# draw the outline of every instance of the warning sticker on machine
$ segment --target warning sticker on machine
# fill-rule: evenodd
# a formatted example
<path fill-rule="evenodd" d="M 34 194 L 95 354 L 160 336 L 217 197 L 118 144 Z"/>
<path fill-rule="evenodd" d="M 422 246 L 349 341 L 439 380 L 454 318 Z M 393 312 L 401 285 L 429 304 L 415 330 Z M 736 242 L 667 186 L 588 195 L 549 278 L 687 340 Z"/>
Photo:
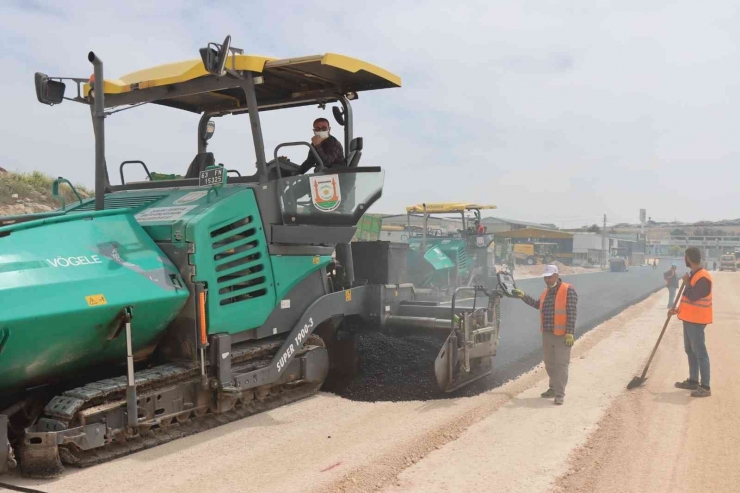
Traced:
<path fill-rule="evenodd" d="M 188 203 L 196 201 L 205 196 L 209 192 L 205 191 L 197 191 L 195 192 L 191 192 L 181 197 L 173 202 L 174 205 L 179 205 Z"/>
<path fill-rule="evenodd" d="M 177 206 L 175 207 L 156 207 L 145 210 L 135 216 L 136 220 L 140 223 L 151 222 L 175 221 L 181 218 L 186 214 L 198 206 Z"/>
<path fill-rule="evenodd" d="M 96 294 L 98 295 L 85 296 L 86 300 L 89 306 L 95 306 L 106 305 L 107 301 L 104 295 L 100 294 Z"/>

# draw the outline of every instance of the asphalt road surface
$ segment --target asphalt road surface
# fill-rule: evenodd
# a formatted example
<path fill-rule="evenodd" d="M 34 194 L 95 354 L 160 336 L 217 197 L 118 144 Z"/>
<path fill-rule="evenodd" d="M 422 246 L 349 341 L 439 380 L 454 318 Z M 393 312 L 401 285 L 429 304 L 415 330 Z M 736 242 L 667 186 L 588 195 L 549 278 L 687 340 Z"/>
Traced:
<path fill-rule="evenodd" d="M 614 316 L 629 306 L 646 298 L 651 294 L 665 286 L 663 275 L 673 261 L 679 266 L 678 271 L 681 275 L 685 269 L 682 261 L 662 259 L 656 270 L 651 267 L 633 267 L 627 272 L 603 272 L 574 275 L 562 275 L 563 280 L 573 285 L 578 295 L 578 311 L 576 327 L 576 337 L 580 336 L 606 320 Z M 461 389 L 464 394 L 476 394 L 488 388 L 499 385 L 522 374 L 541 362 L 541 337 L 539 329 L 539 311 L 516 299 L 503 299 L 502 304 L 501 331 L 500 343 L 495 361 L 497 367 L 494 374 L 468 389 Z M 544 288 L 544 282 L 540 278 L 517 280 L 517 287 L 537 299 Z M 481 298 L 478 303 L 486 303 Z"/>

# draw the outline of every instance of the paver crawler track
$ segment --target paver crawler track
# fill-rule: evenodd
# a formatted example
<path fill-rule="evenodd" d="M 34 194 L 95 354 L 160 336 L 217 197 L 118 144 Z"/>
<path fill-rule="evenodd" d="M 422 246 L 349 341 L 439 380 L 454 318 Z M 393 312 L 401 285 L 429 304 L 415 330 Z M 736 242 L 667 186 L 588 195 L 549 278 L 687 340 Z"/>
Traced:
<path fill-rule="evenodd" d="M 39 478 L 55 477 L 63 470 L 62 463 L 79 467 L 84 467 L 112 460 L 143 449 L 149 448 L 299 400 L 317 393 L 321 383 L 296 380 L 243 390 L 234 388 L 224 392 L 203 388 L 199 368 L 196 364 L 169 363 L 136 372 L 134 376 L 140 403 L 138 429 L 129 429 L 121 418 L 126 409 L 126 376 L 92 382 L 54 397 L 44 409 L 45 415 L 37 421 L 37 428 L 50 431 L 69 430 L 72 434 L 88 425 L 101 426 L 106 436 L 98 435 L 100 441 L 92 447 L 74 440 L 66 440 L 40 454 L 29 449 L 21 463 L 24 474 Z M 232 349 L 232 368 L 235 373 L 251 371 L 269 365 L 283 340 L 274 339 L 265 341 L 254 342 Z M 176 393 L 182 404 L 171 412 L 158 414 L 152 402 L 169 393 Z M 302 352 L 307 351 L 309 346 L 324 346 L 323 340 L 313 335 Z"/>
<path fill-rule="evenodd" d="M 126 375 L 119 377 L 92 382 L 81 387 L 69 390 L 53 398 L 45 408 L 44 412 L 47 417 L 69 424 L 75 417 L 79 411 L 117 400 L 125 399 L 126 385 Z M 199 369 L 196 364 L 186 364 L 170 363 L 139 371 L 134 374 L 135 381 L 138 393 L 142 394 L 155 388 L 178 383 L 194 377 L 198 375 Z M 279 340 L 270 340 L 235 349 L 232 353 L 232 365 L 269 356 L 275 353 L 283 341 Z"/>
<path fill-rule="evenodd" d="M 232 410 L 222 414 L 216 414 L 210 413 L 200 417 L 193 417 L 185 423 L 174 422 L 167 428 L 154 428 L 138 436 L 121 443 L 114 442 L 102 448 L 84 451 L 72 446 L 60 447 L 60 459 L 66 464 L 78 467 L 86 467 L 102 463 L 122 457 L 132 453 L 146 449 L 230 423 L 248 416 L 273 409 L 310 396 L 318 392 L 320 385 L 316 384 L 299 384 L 283 384 L 281 393 L 268 396 L 262 400 L 255 400 L 245 404 L 238 405 Z"/>

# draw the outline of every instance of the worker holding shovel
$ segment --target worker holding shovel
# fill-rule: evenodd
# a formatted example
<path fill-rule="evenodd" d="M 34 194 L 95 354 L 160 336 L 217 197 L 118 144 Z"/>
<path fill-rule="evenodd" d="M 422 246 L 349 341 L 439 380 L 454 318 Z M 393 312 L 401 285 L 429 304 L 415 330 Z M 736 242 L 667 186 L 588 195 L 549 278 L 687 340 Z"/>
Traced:
<path fill-rule="evenodd" d="M 712 293 L 713 285 L 711 276 L 701 264 L 701 253 L 698 248 L 690 247 L 685 251 L 685 258 L 686 266 L 692 270 L 683 276 L 683 281 L 685 285 L 678 308 L 672 308 L 668 313 L 677 315 L 679 319 L 683 321 L 684 345 L 688 358 L 689 366 L 689 378 L 682 382 L 676 382 L 675 387 L 690 390 L 693 397 L 707 397 L 711 395 L 710 380 L 710 362 L 705 342 L 705 329 L 707 324 L 711 324 L 713 320 Z"/>
<path fill-rule="evenodd" d="M 559 277 L 557 265 L 546 265 L 543 276 L 546 287 L 538 300 L 526 295 L 523 291 L 516 289 L 511 293 L 532 307 L 540 310 L 541 318 L 541 328 L 543 344 L 543 358 L 549 378 L 549 389 L 540 395 L 544 398 L 554 398 L 554 404 L 560 405 L 564 404 L 565 388 L 567 384 L 571 349 L 574 343 L 574 333 L 577 309 L 577 293 L 572 286 L 563 282 Z"/>
<path fill-rule="evenodd" d="M 678 277 L 676 270 L 677 267 L 675 262 L 668 271 L 664 273 L 664 279 L 666 283 L 668 289 L 669 297 L 667 307 L 669 310 L 673 306 L 675 298 L 676 292 L 679 286 Z"/>

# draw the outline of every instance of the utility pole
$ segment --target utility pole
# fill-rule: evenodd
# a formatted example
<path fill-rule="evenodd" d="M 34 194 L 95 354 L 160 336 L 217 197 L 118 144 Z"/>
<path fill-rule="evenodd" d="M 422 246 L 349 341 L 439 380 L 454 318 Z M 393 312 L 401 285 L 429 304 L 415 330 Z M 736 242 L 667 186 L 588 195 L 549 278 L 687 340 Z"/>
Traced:
<path fill-rule="evenodd" d="M 602 268 L 607 268 L 607 258 L 606 235 L 606 214 L 604 214 L 603 222 L 602 235 Z"/>

